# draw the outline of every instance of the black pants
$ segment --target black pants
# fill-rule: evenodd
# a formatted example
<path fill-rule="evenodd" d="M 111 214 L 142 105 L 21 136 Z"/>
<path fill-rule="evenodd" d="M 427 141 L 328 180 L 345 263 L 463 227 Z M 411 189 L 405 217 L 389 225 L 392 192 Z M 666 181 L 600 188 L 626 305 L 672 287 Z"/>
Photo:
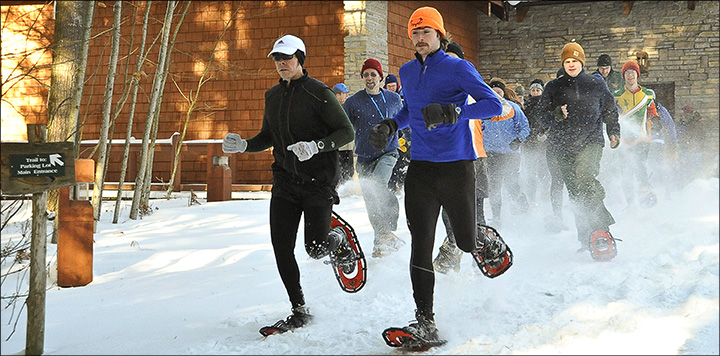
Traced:
<path fill-rule="evenodd" d="M 304 184 L 295 182 L 275 176 L 270 203 L 270 230 L 271 240 L 279 273 L 288 294 L 292 307 L 306 304 L 304 298 L 300 283 L 300 275 L 298 265 L 294 253 L 301 214 L 304 214 L 304 238 L 305 248 L 310 258 L 319 259 L 328 255 L 329 251 L 337 246 L 337 241 L 328 239 L 331 222 L 332 207 L 338 200 L 335 190 L 329 186 L 314 184 Z"/>
<path fill-rule="evenodd" d="M 579 241 L 585 247 L 588 243 L 592 232 L 596 230 L 608 230 L 609 226 L 616 222 L 604 204 L 605 191 L 600 181 L 596 178 L 599 173 L 603 147 L 599 144 L 586 144 L 578 153 L 554 153 L 560 172 L 567 188 L 575 217 L 575 222 Z"/>
<path fill-rule="evenodd" d="M 355 173 L 354 150 L 339 150 L 338 153 L 340 165 L 340 178 L 338 186 L 343 184 L 348 181 L 353 179 Z"/>
<path fill-rule="evenodd" d="M 434 273 L 432 263 L 432 255 L 437 222 L 441 207 L 447 211 L 457 245 L 462 251 L 469 252 L 475 249 L 477 232 L 476 223 L 475 176 L 473 161 L 444 162 L 410 161 L 405 183 L 405 207 L 408 226 L 412 240 L 410 266 L 410 273 L 413 289 L 413 294 L 418 311 L 425 313 L 433 313 Z"/>

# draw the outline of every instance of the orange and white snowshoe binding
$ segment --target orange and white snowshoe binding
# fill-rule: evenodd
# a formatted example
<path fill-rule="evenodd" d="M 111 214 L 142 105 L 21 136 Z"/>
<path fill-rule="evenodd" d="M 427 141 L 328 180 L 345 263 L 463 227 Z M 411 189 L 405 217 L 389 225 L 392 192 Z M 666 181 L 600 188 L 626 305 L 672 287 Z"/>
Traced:
<path fill-rule="evenodd" d="M 330 259 L 329 263 L 333 266 L 333 270 L 337 280 L 342 290 L 349 293 L 354 293 L 359 291 L 366 284 L 367 276 L 367 262 L 354 229 L 333 210 L 331 220 L 331 229 L 329 233 L 341 236 L 346 237 L 352 252 L 346 256 L 337 255 L 334 251 L 330 253 Z"/>
<path fill-rule="evenodd" d="M 603 230 L 596 230 L 590 235 L 589 248 L 592 258 L 598 261 L 608 261 L 612 259 L 617 255 L 616 240 L 610 233 L 609 231 Z"/>
<path fill-rule="evenodd" d="M 478 225 L 478 246 L 471 254 L 483 274 L 489 278 L 494 278 L 502 274 L 512 266 L 513 260 L 513 254 L 496 229 L 485 225 Z"/>

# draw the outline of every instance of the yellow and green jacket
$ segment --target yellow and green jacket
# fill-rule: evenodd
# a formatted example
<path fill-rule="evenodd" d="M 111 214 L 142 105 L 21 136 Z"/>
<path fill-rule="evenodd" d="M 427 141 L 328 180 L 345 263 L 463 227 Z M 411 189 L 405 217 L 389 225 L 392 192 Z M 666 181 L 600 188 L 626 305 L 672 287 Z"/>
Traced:
<path fill-rule="evenodd" d="M 649 142 L 651 135 L 651 118 L 658 116 L 654 101 L 655 95 L 653 89 L 644 88 L 639 85 L 637 90 L 633 92 L 623 87 L 615 91 L 613 94 L 618 107 L 620 116 L 618 120 L 621 126 L 623 134 L 623 140 L 630 143 L 637 142 Z"/>

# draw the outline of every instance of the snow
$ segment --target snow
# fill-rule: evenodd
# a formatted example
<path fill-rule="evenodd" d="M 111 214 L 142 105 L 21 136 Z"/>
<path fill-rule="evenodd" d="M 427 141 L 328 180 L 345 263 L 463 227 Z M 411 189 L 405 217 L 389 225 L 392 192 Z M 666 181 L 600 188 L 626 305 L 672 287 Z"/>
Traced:
<path fill-rule="evenodd" d="M 85 287 L 59 288 L 50 280 L 46 303 L 44 355 L 152 354 L 398 354 L 381 340 L 381 330 L 391 326 L 405 326 L 415 317 L 409 274 L 410 239 L 401 202 L 401 219 L 397 235 L 409 242 L 395 253 L 381 259 L 370 258 L 373 234 L 355 181 L 340 188 L 341 202 L 334 209 L 353 226 L 368 257 L 368 283 L 359 293 L 343 293 L 325 260 L 310 260 L 302 245 L 302 228 L 296 250 L 305 298 L 315 318 L 312 324 L 292 332 L 263 338 L 257 330 L 287 316 L 291 308 L 276 269 L 269 238 L 269 192 L 245 193 L 243 199 L 189 205 L 188 193 L 175 193 L 174 199 L 151 199 L 153 214 L 138 220 L 127 219 L 130 201 L 124 202 L 120 223 L 112 225 L 113 205 L 107 202 L 94 237 L 94 280 Z M 505 218 L 499 231 L 514 253 L 514 265 L 503 275 L 491 280 L 481 274 L 469 255 L 463 257 L 460 273 L 437 274 L 435 289 L 436 323 L 447 344 L 425 353 L 438 354 L 718 354 L 719 292 L 719 183 L 717 178 L 695 179 L 678 191 L 659 192 L 658 204 L 650 209 L 626 208 L 618 189 L 609 184 L 606 203 L 618 222 L 610 230 L 619 240 L 617 257 L 609 262 L 595 262 L 588 252 L 579 254 L 572 215 L 566 197 L 563 216 L 570 229 L 555 234 L 543 232 L 543 220 L 550 208 L 547 202 L 518 218 Z M 2 282 L 2 355 L 24 355 L 27 312 L 20 300 L 13 309 L 5 298 L 19 289 L 27 291 L 27 276 L 12 274 Z M 2 246 L 21 238 L 17 220 L 2 232 Z M 56 268 L 56 245 L 48 244 L 48 264 Z M 439 219 L 435 245 L 441 245 L 445 230 Z M 2 265 L 3 276 L 11 264 Z M 27 213 L 15 219 L 28 219 Z"/>

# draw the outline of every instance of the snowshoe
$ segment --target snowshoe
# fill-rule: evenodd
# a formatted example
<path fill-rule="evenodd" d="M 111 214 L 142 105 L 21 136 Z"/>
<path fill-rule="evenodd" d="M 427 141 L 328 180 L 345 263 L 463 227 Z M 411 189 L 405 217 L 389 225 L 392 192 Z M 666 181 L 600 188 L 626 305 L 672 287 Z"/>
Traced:
<path fill-rule="evenodd" d="M 616 240 L 612 236 L 609 231 L 603 230 L 597 230 L 592 233 L 590 238 L 589 249 L 593 258 L 598 261 L 608 261 L 612 259 L 617 255 Z"/>
<path fill-rule="evenodd" d="M 312 320 L 312 316 L 304 306 L 292 308 L 293 313 L 284 320 L 280 320 L 272 325 L 260 328 L 259 332 L 264 336 L 267 336 L 275 334 L 281 334 L 289 331 L 294 330 L 307 324 Z"/>
<path fill-rule="evenodd" d="M 387 345 L 391 347 L 397 347 L 409 351 L 425 351 L 432 347 L 441 346 L 447 342 L 438 338 L 438 331 L 431 315 L 430 317 L 416 310 L 416 316 L 417 322 L 411 324 L 406 327 L 401 328 L 393 327 L 384 330 L 382 334 Z"/>
<path fill-rule="evenodd" d="M 342 241 L 347 241 L 345 245 L 340 247 L 341 251 L 332 251 L 330 254 L 330 263 L 333 267 L 336 278 L 342 290 L 349 293 L 358 292 L 365 285 L 367 277 L 367 262 L 356 234 L 351 226 L 335 212 L 332 212 L 331 229 L 329 233 L 340 237 Z"/>
<path fill-rule="evenodd" d="M 400 349 L 410 351 L 424 352 L 433 347 L 441 346 L 447 343 L 447 341 L 439 339 L 435 340 L 427 340 L 420 336 L 419 336 L 412 330 L 407 327 L 402 328 L 396 327 L 392 327 L 384 330 L 382 334 L 383 338 L 388 346 L 400 348 Z"/>
<path fill-rule="evenodd" d="M 502 274 L 512 266 L 513 260 L 513 255 L 510 249 L 496 230 L 490 226 L 482 225 L 478 225 L 478 239 L 482 241 L 484 236 L 484 243 L 473 251 L 471 253 L 475 261 L 483 274 L 489 278 L 494 278 Z"/>

